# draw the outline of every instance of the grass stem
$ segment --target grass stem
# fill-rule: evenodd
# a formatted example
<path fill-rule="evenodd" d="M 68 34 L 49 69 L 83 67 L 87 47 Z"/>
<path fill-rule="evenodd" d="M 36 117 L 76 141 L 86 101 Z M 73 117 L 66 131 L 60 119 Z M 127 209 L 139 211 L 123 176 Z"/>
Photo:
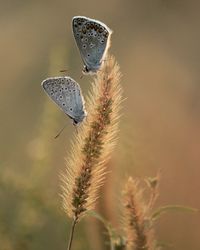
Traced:
<path fill-rule="evenodd" d="M 74 234 L 75 227 L 77 222 L 77 217 L 75 217 L 72 223 L 70 234 L 70 236 L 68 244 L 67 250 L 71 250 L 72 243 Z"/>

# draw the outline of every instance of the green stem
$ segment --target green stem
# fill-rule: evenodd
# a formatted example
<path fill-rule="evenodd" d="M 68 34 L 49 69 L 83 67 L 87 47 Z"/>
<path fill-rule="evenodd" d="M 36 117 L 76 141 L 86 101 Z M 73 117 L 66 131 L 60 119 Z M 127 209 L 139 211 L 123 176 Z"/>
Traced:
<path fill-rule="evenodd" d="M 71 250 L 72 243 L 74 234 L 75 227 L 77 222 L 77 217 L 75 217 L 72 223 L 71 229 L 70 236 L 68 244 L 67 250 Z"/>

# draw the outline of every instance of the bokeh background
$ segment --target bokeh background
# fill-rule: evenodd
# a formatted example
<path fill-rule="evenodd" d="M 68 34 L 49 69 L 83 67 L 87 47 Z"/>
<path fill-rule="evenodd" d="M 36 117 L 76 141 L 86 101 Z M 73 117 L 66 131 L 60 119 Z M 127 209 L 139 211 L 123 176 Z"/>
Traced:
<path fill-rule="evenodd" d="M 0 70 L 1 74 L 0 93 L 0 219 L 0 250 L 22 250 L 65 249 L 71 221 L 67 218 L 62 209 L 59 185 L 59 174 L 65 167 L 64 158 L 70 153 L 70 142 L 73 136 L 74 129 L 70 121 L 47 97 L 40 86 L 41 81 L 50 76 L 62 75 L 58 70 L 67 69 L 68 74 L 79 82 L 86 96 L 92 77 L 86 76 L 80 79 L 82 63 L 71 33 L 71 18 L 76 15 L 83 15 L 103 21 L 113 30 L 111 51 L 116 57 L 121 67 L 124 99 L 118 144 L 109 166 L 112 171 L 106 185 L 105 197 L 101 198 L 99 205 L 105 216 L 116 225 L 120 222 L 117 209 L 120 190 L 128 175 L 139 177 L 154 176 L 161 168 L 160 196 L 156 205 L 177 204 L 199 208 L 200 204 L 200 85 L 199 78 L 200 56 L 200 30 L 199 1 L 173 0 L 133 0 L 69 1 L 65 0 L 5 1 L 0 0 Z M 156 238 L 161 241 L 170 242 L 177 250 L 199 250 L 200 214 L 171 213 L 162 217 L 156 227 Z M 106 249 L 95 221 L 85 219 L 80 223 L 75 234 L 74 249 Z M 68 127 L 57 140 L 53 138 L 62 126 L 67 123 Z"/>

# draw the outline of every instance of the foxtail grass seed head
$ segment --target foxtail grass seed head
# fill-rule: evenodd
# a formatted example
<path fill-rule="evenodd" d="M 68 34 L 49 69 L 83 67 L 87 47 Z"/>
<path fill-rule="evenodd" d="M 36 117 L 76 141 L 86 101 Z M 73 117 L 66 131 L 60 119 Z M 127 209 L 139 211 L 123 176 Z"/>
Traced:
<path fill-rule="evenodd" d="M 94 208 L 98 195 L 98 191 L 100 187 L 104 182 L 106 173 L 106 165 L 116 141 L 116 137 L 118 129 L 119 111 L 122 98 L 121 89 L 119 82 L 121 77 L 118 65 L 113 57 L 109 56 L 104 62 L 102 68 L 98 72 L 94 82 L 92 85 L 92 89 L 86 102 L 87 106 L 88 116 L 79 129 L 79 133 L 75 135 L 70 156 L 67 160 L 66 169 L 61 178 L 62 184 L 62 189 L 63 205 L 65 210 L 69 217 L 79 219 L 83 216 L 85 212 Z"/>
<path fill-rule="evenodd" d="M 126 240 L 127 250 L 148 250 L 153 249 L 152 244 L 152 233 L 153 233 L 151 229 L 147 227 L 146 208 L 146 206 L 143 200 L 143 189 L 142 191 L 137 180 L 133 180 L 130 176 L 127 182 L 123 191 L 124 212 L 123 217 L 123 225 L 126 237 Z"/>

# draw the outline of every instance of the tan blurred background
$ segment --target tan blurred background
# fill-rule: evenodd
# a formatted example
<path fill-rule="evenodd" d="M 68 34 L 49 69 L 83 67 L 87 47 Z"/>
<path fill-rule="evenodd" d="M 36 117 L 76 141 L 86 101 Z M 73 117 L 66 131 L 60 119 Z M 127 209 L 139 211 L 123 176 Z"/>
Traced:
<path fill-rule="evenodd" d="M 121 121 L 119 142 L 111 160 L 112 172 L 109 177 L 110 189 L 106 192 L 111 196 L 106 198 L 108 214 L 113 222 L 117 221 L 116 209 L 118 202 L 118 193 L 125 178 L 129 175 L 136 177 L 154 176 L 161 167 L 162 173 L 160 188 L 160 195 L 157 205 L 178 204 L 199 208 L 200 204 L 200 85 L 199 78 L 200 56 L 200 14 L 200 1 L 160 0 L 147 1 L 141 0 L 63 1 L 37 1 L 4 1 L 0 0 L 0 70 L 1 74 L 0 93 L 0 112 L 1 116 L 0 143 L 0 250 L 21 250 L 66 249 L 70 221 L 62 211 L 59 186 L 59 172 L 65 168 L 64 159 L 69 152 L 73 131 L 73 127 L 70 121 L 46 96 L 40 86 L 41 81 L 47 77 L 61 75 L 58 71 L 67 68 L 70 76 L 80 82 L 85 96 L 92 80 L 89 75 L 80 80 L 82 63 L 71 33 L 71 18 L 76 15 L 85 15 L 105 22 L 113 31 L 111 52 L 115 55 L 120 65 L 123 76 L 122 83 L 124 90 L 123 114 Z M 200 250 L 200 219 L 199 214 L 172 213 L 162 217 L 156 227 L 157 231 L 156 236 L 159 240 L 171 243 L 178 250 Z M 77 228 L 73 249 L 106 249 L 99 240 L 93 244 L 86 219 Z M 58 140 L 52 139 L 65 123 L 70 124 Z"/>

